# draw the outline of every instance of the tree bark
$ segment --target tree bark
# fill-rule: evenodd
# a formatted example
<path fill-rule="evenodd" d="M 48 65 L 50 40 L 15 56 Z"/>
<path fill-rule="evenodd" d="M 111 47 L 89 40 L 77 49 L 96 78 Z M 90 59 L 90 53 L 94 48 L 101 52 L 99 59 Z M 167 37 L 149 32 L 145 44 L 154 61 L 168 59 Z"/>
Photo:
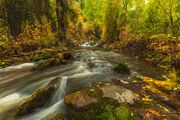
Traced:
<path fill-rule="evenodd" d="M 59 42 L 61 41 L 65 41 L 67 38 L 67 18 L 68 20 L 67 15 L 67 4 L 66 0 L 56 0 L 56 11 L 58 26 L 58 30 Z"/>
<path fill-rule="evenodd" d="M 45 13 L 48 20 L 51 24 L 51 28 L 52 32 L 55 32 L 56 30 L 56 25 L 55 21 L 54 21 L 52 16 L 51 13 L 51 8 L 50 1 L 48 0 L 44 0 L 45 8 L 46 9 Z"/>

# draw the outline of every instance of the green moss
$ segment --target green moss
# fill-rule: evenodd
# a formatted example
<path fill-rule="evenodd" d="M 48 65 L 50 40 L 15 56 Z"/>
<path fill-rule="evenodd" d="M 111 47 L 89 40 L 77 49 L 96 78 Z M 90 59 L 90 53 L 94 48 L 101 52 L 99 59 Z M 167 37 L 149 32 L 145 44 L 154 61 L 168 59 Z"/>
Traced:
<path fill-rule="evenodd" d="M 118 64 L 115 68 L 114 66 L 114 71 L 118 73 L 129 74 L 130 74 L 130 71 L 127 65 L 125 64 L 119 63 L 121 64 Z"/>
<path fill-rule="evenodd" d="M 56 115 L 52 120 L 63 120 L 63 115 L 60 113 Z"/>
<path fill-rule="evenodd" d="M 113 112 L 105 112 L 103 113 L 98 116 L 97 116 L 96 120 L 116 120 L 113 114 L 111 113 Z"/>
<path fill-rule="evenodd" d="M 133 120 L 133 113 L 130 112 L 128 108 L 124 106 L 119 106 L 121 107 L 117 107 L 114 114 L 115 114 L 115 116 L 116 120 Z"/>
<path fill-rule="evenodd" d="M 5 61 L 0 61 L 0 68 L 4 68 L 9 66 L 11 64 L 9 62 Z"/>
<path fill-rule="evenodd" d="M 93 91 L 92 91 L 89 89 L 86 91 L 89 96 L 95 98 L 99 98 L 100 100 L 103 96 L 103 94 L 102 90 L 98 89 L 96 89 Z"/>
<path fill-rule="evenodd" d="M 131 114 L 132 112 L 126 107 L 122 105 L 123 106 L 119 106 L 119 104 L 113 100 L 108 98 L 103 98 L 98 102 L 100 103 L 96 106 L 92 106 L 89 110 L 83 111 L 78 111 L 74 109 L 70 108 L 69 107 L 69 112 L 73 115 L 76 120 L 121 120 L 121 119 L 123 120 L 133 120 L 133 116 Z M 120 119 L 118 118 L 122 118 Z"/>
<path fill-rule="evenodd" d="M 41 60 L 45 60 L 49 58 L 49 56 L 44 54 L 37 54 L 32 57 L 32 61 L 36 62 Z"/>

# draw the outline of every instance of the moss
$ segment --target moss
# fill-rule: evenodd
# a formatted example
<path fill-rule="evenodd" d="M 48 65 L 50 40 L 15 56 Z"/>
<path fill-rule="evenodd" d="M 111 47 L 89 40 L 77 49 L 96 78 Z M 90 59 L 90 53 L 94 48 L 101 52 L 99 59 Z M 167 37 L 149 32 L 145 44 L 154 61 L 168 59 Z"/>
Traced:
<path fill-rule="evenodd" d="M 114 66 L 114 71 L 118 73 L 126 74 L 130 74 L 130 71 L 127 65 L 125 64 L 119 63 L 121 64 L 118 64 L 115 68 Z"/>
<path fill-rule="evenodd" d="M 36 62 L 41 60 L 45 60 L 49 58 L 51 58 L 47 55 L 43 54 L 37 54 L 32 57 L 32 61 Z"/>
<path fill-rule="evenodd" d="M 89 110 L 83 111 L 78 111 L 74 109 L 70 108 L 68 109 L 71 114 L 73 115 L 76 120 L 121 120 L 121 119 L 117 119 L 119 118 L 123 118 L 122 119 L 123 120 L 133 120 L 133 116 L 130 114 L 133 113 L 129 110 L 130 109 L 124 106 L 119 106 L 119 104 L 115 101 L 111 99 L 107 98 L 103 98 L 98 102 L 100 103 L 96 106 L 92 106 Z M 118 106 L 120 107 L 117 107 Z"/>
<path fill-rule="evenodd" d="M 90 97 L 99 98 L 100 100 L 103 96 L 103 94 L 102 90 L 98 89 L 96 89 L 93 91 L 90 90 L 92 89 L 88 89 L 86 92 Z"/>
<path fill-rule="evenodd" d="M 114 114 L 115 114 L 115 116 L 116 120 L 133 120 L 133 113 L 130 112 L 128 108 L 124 106 L 119 106 L 121 107 L 117 107 Z"/>
<path fill-rule="evenodd" d="M 10 66 L 10 63 L 6 61 L 0 61 L 0 68 L 4 68 Z"/>
<path fill-rule="evenodd" d="M 64 120 L 63 117 L 64 116 L 60 113 L 58 114 L 53 118 L 50 120 Z"/>

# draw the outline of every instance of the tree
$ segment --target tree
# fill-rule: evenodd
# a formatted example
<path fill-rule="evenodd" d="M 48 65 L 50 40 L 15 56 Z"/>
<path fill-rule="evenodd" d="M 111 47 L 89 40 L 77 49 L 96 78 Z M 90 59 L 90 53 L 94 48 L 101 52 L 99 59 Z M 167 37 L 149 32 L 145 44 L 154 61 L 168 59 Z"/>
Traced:
<path fill-rule="evenodd" d="M 177 2 L 178 4 L 178 0 L 157 0 L 158 5 L 160 6 L 164 13 L 165 14 L 166 14 L 169 19 L 171 26 L 171 28 L 172 36 L 176 36 L 176 34 L 174 22 L 174 17 L 173 17 L 175 13 Z"/>
<path fill-rule="evenodd" d="M 119 0 L 112 0 L 107 2 L 107 7 L 105 13 L 104 23 L 103 34 L 103 40 L 108 42 L 112 42 L 112 40 L 117 40 L 118 38 L 119 32 L 118 34 L 117 27 L 119 27 L 117 24 L 119 12 L 120 2 Z"/>
<path fill-rule="evenodd" d="M 68 4 L 66 0 L 56 0 L 56 11 L 58 26 L 58 30 L 59 42 L 61 41 L 65 41 L 67 38 L 67 30 L 68 20 L 67 22 L 68 18 L 67 16 L 68 6 L 67 6 Z"/>

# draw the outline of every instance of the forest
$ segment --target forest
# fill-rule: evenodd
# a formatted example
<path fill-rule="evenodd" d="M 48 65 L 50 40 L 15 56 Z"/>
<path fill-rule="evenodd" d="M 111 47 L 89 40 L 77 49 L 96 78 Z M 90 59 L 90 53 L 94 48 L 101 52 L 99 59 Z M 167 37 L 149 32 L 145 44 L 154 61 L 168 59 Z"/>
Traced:
<path fill-rule="evenodd" d="M 0 120 L 179 120 L 180 116 L 180 15 L 180 0 L 0 0 Z"/>

